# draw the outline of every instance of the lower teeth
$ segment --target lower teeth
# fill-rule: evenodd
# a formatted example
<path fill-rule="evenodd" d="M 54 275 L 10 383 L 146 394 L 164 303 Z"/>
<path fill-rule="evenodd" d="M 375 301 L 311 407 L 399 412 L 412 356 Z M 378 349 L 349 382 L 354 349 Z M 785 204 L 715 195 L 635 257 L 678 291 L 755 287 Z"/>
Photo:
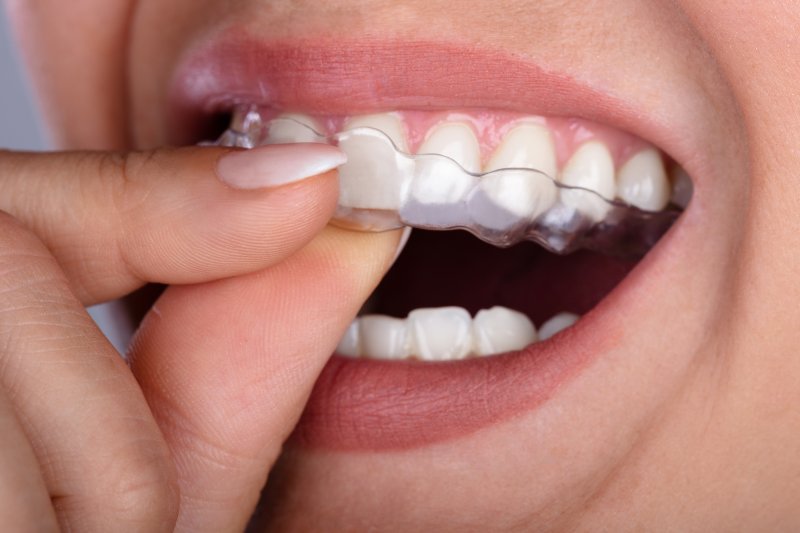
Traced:
<path fill-rule="evenodd" d="M 560 313 L 543 324 L 538 334 L 534 325 L 524 314 L 504 307 L 496 306 L 490 309 L 479 311 L 473 319 L 465 309 L 458 307 L 449 307 L 418 309 L 410 313 L 406 319 L 395 318 L 383 315 L 366 315 L 358 318 L 351 324 L 335 352 L 343 356 L 387 360 L 419 359 L 425 361 L 437 361 L 460 360 L 468 357 L 493 355 L 520 350 L 538 341 L 543 341 L 576 323 L 578 316 L 570 313 Z"/>

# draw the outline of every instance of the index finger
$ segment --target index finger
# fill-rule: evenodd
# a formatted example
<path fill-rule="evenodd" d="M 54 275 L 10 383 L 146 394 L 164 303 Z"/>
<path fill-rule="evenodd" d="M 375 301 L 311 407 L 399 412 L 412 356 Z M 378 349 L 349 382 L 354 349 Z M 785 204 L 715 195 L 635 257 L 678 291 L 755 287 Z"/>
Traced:
<path fill-rule="evenodd" d="M 37 154 L 0 151 L 0 211 L 6 211 L 29 227 L 47 246 L 66 273 L 77 296 L 86 305 L 119 297 L 150 281 L 168 284 L 198 283 L 253 272 L 280 261 L 310 241 L 327 224 L 335 208 L 338 191 L 335 173 L 329 172 L 345 161 L 344 155 L 334 147 L 318 144 L 267 146 L 245 152 L 222 148 L 185 148 L 123 154 L 93 152 Z"/>

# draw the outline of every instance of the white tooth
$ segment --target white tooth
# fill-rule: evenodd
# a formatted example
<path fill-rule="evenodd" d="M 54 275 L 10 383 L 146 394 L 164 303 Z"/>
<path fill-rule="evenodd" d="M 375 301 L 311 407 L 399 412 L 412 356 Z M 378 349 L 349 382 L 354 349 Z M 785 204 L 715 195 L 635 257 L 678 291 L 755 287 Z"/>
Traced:
<path fill-rule="evenodd" d="M 433 128 L 417 151 L 418 154 L 442 154 L 457 162 L 458 166 L 449 161 L 436 158 L 420 158 L 417 164 L 417 176 L 411 184 L 411 196 L 419 202 L 426 204 L 448 204 L 460 202 L 474 186 L 477 179 L 460 169 L 475 173 L 480 172 L 480 147 L 476 136 L 470 126 L 464 123 L 444 123 Z"/>
<path fill-rule="evenodd" d="M 617 176 L 617 196 L 627 203 L 644 210 L 653 211 L 660 211 L 669 203 L 671 191 L 669 183 L 661 156 L 657 150 L 650 148 L 639 152 L 629 159 L 622 167 Z"/>
<path fill-rule="evenodd" d="M 471 316 L 465 309 L 457 307 L 444 307 L 442 308 L 420 309 L 412 311 L 407 318 L 411 341 L 411 354 L 428 361 L 462 359 L 472 351 Z"/>
<path fill-rule="evenodd" d="M 562 170 L 561 181 L 564 185 L 588 189 L 607 199 L 611 199 L 615 196 L 614 167 L 613 158 L 604 144 L 598 141 L 590 141 L 583 144 L 573 155 Z M 580 190 L 561 189 L 561 200 L 564 204 L 577 210 L 595 222 L 602 220 L 611 207 L 606 201 L 589 192 Z"/>
<path fill-rule="evenodd" d="M 563 312 L 556 315 L 544 323 L 539 329 L 539 340 L 542 341 L 546 340 L 576 323 L 580 317 L 572 313 Z"/>
<path fill-rule="evenodd" d="M 361 355 L 360 344 L 360 319 L 354 319 L 345 332 L 336 349 L 336 353 L 345 356 L 354 357 L 358 357 Z"/>
<path fill-rule="evenodd" d="M 408 159 L 398 158 L 394 147 L 382 136 L 366 130 L 363 134 L 357 132 L 339 137 L 339 146 L 348 156 L 348 162 L 339 168 L 340 197 L 339 202 L 340 207 L 381 210 L 399 210 L 404 203 L 408 188 L 406 177 L 410 172 L 407 166 L 411 164 Z M 378 129 L 388 135 L 396 144 L 405 146 L 405 135 L 399 119 L 390 114 L 356 117 L 347 123 L 345 131 L 363 127 Z"/>
<path fill-rule="evenodd" d="M 368 315 L 360 318 L 360 331 L 361 355 L 368 358 L 393 360 L 406 358 L 410 355 L 407 320 L 380 315 Z"/>
<path fill-rule="evenodd" d="M 514 310 L 499 306 L 495 306 L 488 310 L 482 310 L 478 312 L 473 321 L 473 332 L 474 354 L 479 355 L 489 355 L 519 350 L 536 341 L 537 335 L 535 327 L 527 316 Z"/>
<path fill-rule="evenodd" d="M 675 204 L 685 209 L 688 205 L 691 199 L 693 192 L 693 184 L 687 172 L 681 167 L 676 165 L 672 172 L 672 181 L 673 185 L 672 200 Z"/>
<path fill-rule="evenodd" d="M 486 168 L 486 172 L 503 168 L 529 168 L 539 170 L 554 179 L 557 173 L 555 146 L 549 129 L 543 125 L 528 123 L 524 123 L 513 127 L 504 137 L 501 143 L 491 157 Z"/>
<path fill-rule="evenodd" d="M 384 113 L 380 114 L 366 115 L 352 117 L 345 122 L 344 131 L 360 128 L 370 128 L 379 130 L 389 137 L 400 151 L 407 152 L 407 139 L 404 127 L 402 122 L 396 115 L 389 113 Z"/>
<path fill-rule="evenodd" d="M 270 122 L 266 143 L 271 144 L 307 143 L 322 142 L 322 137 L 316 132 L 323 132 L 319 123 L 309 116 L 300 114 L 285 114 L 280 116 L 274 121 Z"/>
<path fill-rule="evenodd" d="M 551 134 L 546 127 L 536 124 L 520 124 L 510 130 L 492 156 L 485 170 L 489 172 L 500 169 L 527 168 L 538 170 L 546 175 L 514 170 L 496 172 L 483 177 L 480 184 L 481 188 L 494 203 L 504 208 L 521 219 L 535 218 L 552 207 L 557 197 L 557 189 L 553 181 L 557 171 L 555 149 Z"/>

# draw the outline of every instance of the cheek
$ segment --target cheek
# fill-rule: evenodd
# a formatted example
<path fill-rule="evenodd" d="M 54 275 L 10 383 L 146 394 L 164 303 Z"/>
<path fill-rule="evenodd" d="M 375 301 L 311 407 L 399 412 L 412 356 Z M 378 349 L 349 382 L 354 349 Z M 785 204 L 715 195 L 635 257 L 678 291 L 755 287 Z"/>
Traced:
<path fill-rule="evenodd" d="M 63 148 L 115 149 L 126 147 L 127 113 L 125 106 L 126 41 L 128 25 L 133 3 L 129 0 L 75 0 L 68 2 L 56 0 L 42 0 L 35 2 L 20 0 L 9 0 L 8 5 L 10 17 L 40 103 L 42 114 L 56 146 Z M 76 74 L 81 82 L 76 84 Z"/>

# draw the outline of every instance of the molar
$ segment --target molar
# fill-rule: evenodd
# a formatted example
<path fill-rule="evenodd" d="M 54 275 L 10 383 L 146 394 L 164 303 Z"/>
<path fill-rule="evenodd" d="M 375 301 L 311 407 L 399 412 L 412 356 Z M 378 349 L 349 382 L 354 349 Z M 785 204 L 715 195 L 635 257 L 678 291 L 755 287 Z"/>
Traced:
<path fill-rule="evenodd" d="M 285 114 L 280 116 L 275 120 L 270 123 L 266 139 L 267 144 L 311 143 L 324 141 L 324 137 L 316 133 L 323 131 L 319 123 L 310 116 L 301 114 Z"/>

